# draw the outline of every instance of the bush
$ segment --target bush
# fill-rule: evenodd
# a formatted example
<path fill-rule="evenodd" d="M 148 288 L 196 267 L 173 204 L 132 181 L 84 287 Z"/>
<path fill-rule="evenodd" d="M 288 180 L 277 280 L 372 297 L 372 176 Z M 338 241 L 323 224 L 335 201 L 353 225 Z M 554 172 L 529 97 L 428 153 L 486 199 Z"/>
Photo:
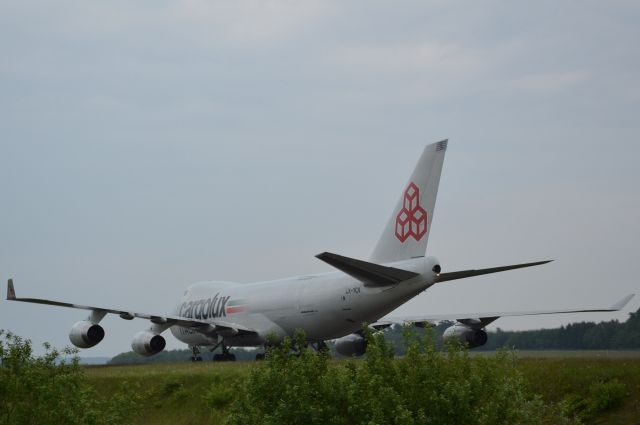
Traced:
<path fill-rule="evenodd" d="M 204 396 L 205 403 L 211 408 L 215 410 L 218 409 L 222 409 L 226 407 L 230 404 L 234 397 L 235 393 L 235 388 L 229 386 L 222 382 L 214 382 L 206 392 Z"/>
<path fill-rule="evenodd" d="M 618 406 L 621 404 L 627 394 L 626 386 L 617 379 L 613 379 L 606 382 L 595 382 L 589 386 L 589 390 L 587 395 L 570 394 L 564 398 L 561 406 L 566 415 L 574 418 L 580 422 L 588 421 L 600 413 Z"/>
<path fill-rule="evenodd" d="M 491 357 L 469 356 L 468 351 L 459 345 L 451 344 L 446 352 L 436 350 L 433 335 L 418 337 L 407 328 L 405 332 L 406 357 L 395 359 L 392 348 L 379 332 L 367 334 L 368 346 L 365 361 L 329 362 L 329 354 L 324 351 L 317 353 L 308 349 L 294 349 L 305 346 L 305 336 L 300 333 L 280 346 L 268 351 L 266 364 L 252 369 L 243 389 L 232 406 L 226 423 L 233 424 L 452 424 L 542 424 L 553 409 L 528 393 L 523 380 L 515 367 L 515 359 L 511 353 L 503 352 Z M 558 416 L 551 422 L 560 423 L 565 421 Z M 291 355 L 292 350 L 297 351 L 299 355 Z"/>
<path fill-rule="evenodd" d="M 134 391 L 129 390 L 125 384 L 120 392 L 108 400 L 100 402 L 96 400 L 94 391 L 87 385 L 85 376 L 75 355 L 78 351 L 67 348 L 61 351 L 56 350 L 45 344 L 45 355 L 38 357 L 33 355 L 31 342 L 11 333 L 0 330 L 0 424 L 119 424 L 126 423 L 125 418 L 130 417 L 136 405 L 137 398 Z M 70 361 L 61 360 L 61 354 L 65 356 L 74 356 Z"/>
<path fill-rule="evenodd" d="M 590 386 L 590 410 L 595 413 L 597 413 L 608 410 L 621 404 L 622 401 L 626 395 L 626 386 L 617 379 L 612 380 L 607 382 L 599 382 L 595 383 Z"/>

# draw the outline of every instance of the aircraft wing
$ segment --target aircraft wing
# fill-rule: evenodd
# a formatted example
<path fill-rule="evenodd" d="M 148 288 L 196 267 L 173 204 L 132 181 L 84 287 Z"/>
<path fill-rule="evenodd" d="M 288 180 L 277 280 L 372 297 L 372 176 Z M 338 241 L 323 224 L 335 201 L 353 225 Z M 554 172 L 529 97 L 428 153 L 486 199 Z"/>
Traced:
<path fill-rule="evenodd" d="M 565 309 L 511 312 L 468 313 L 454 314 L 430 315 L 400 316 L 392 316 L 383 318 L 369 326 L 377 329 L 381 329 L 394 324 L 413 324 L 421 327 L 445 320 L 460 322 L 473 328 L 482 328 L 501 317 L 525 316 L 534 315 L 559 314 L 568 313 L 593 312 L 609 312 L 618 311 L 625 307 L 635 294 L 629 294 L 609 307 L 605 307 L 586 309 Z"/>
<path fill-rule="evenodd" d="M 254 330 L 238 324 L 215 319 L 210 319 L 210 321 L 198 320 L 192 318 L 151 314 L 143 313 L 126 310 L 83 305 L 65 302 L 35 298 L 18 298 L 16 295 L 13 280 L 9 278 L 7 290 L 7 300 L 33 303 L 88 310 L 105 313 L 115 314 L 126 320 L 131 320 L 135 318 L 140 318 L 149 320 L 155 324 L 167 324 L 171 326 L 175 325 L 193 329 L 197 331 L 212 332 L 249 333 L 256 333 Z"/>

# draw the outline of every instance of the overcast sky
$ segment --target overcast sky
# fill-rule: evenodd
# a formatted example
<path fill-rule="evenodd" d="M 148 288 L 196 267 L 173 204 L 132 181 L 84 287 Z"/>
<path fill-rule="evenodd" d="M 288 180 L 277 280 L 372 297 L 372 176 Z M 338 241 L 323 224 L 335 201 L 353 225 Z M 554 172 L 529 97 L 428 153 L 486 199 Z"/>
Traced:
<path fill-rule="evenodd" d="M 637 2 L 263 1 L 7 1 L 0 2 L 0 278 L 15 278 L 17 294 L 157 313 L 169 311 L 187 284 L 201 280 L 253 281 L 331 270 L 313 256 L 324 250 L 367 259 L 425 144 L 450 138 L 428 249 L 448 271 L 548 259 L 557 261 L 542 267 L 440 284 L 398 309 L 399 314 L 472 312 L 606 306 L 639 289 L 640 147 L 640 8 Z M 2 301 L 0 305 L 0 325 L 34 341 L 64 347 L 71 324 L 87 315 L 82 311 Z M 130 349 L 131 336 L 149 323 L 109 316 L 102 322 L 108 335 L 100 345 L 81 353 L 85 356 L 113 355 Z M 640 305 L 635 298 L 622 313 L 499 319 L 491 328 L 526 329 L 557 326 L 579 320 L 623 320 Z M 168 348 L 185 347 L 167 332 Z"/>

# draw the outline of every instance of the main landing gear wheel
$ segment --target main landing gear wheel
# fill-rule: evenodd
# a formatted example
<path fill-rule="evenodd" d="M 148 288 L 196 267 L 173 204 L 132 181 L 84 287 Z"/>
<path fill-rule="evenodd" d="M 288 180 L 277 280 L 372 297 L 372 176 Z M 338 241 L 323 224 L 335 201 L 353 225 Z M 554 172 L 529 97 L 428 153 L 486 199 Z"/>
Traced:
<path fill-rule="evenodd" d="M 219 362 L 220 361 L 236 361 L 236 357 L 235 354 L 230 353 L 226 355 L 224 354 L 214 354 L 213 359 L 213 361 Z"/>
<path fill-rule="evenodd" d="M 198 346 L 192 346 L 192 352 L 191 361 L 194 362 L 198 361 L 202 361 L 202 357 L 200 355 L 200 350 Z"/>
<path fill-rule="evenodd" d="M 213 361 L 236 361 L 236 357 L 234 353 L 229 353 L 229 347 L 223 346 L 223 352 L 220 354 L 214 354 L 213 359 Z"/>
<path fill-rule="evenodd" d="M 265 359 L 265 353 L 257 353 L 255 356 L 255 360 L 257 361 L 261 361 Z"/>

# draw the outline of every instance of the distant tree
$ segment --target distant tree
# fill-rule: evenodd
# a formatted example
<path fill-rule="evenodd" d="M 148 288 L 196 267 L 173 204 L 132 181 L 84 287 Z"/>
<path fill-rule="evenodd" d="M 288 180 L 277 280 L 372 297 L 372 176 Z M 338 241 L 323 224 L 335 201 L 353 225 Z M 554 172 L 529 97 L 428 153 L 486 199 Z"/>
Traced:
<path fill-rule="evenodd" d="M 505 331 L 499 328 L 495 332 L 488 332 L 488 341 L 486 345 L 476 348 L 475 351 L 490 351 L 505 347 L 510 348 L 538 350 L 573 350 L 596 349 L 617 349 L 636 350 L 640 349 L 640 309 L 637 313 L 630 313 L 629 319 L 625 322 L 621 323 L 616 320 L 598 323 L 590 322 L 579 322 L 553 329 L 545 329 L 526 331 Z M 388 341 L 394 346 L 396 355 L 404 355 L 404 348 L 402 344 L 402 328 L 397 326 L 385 329 L 385 335 Z M 432 328 L 436 335 L 441 336 L 445 329 L 453 324 L 453 322 L 441 322 L 436 326 Z M 436 339 L 436 347 L 442 348 L 442 343 L 440 339 Z M 423 330 L 417 329 L 418 334 L 423 333 Z"/>
<path fill-rule="evenodd" d="M 640 349 L 640 309 L 636 313 L 631 313 L 627 322 L 621 323 L 616 320 L 598 323 L 590 322 L 573 323 L 559 328 L 527 331 L 505 331 L 498 329 L 494 332 L 490 332 L 487 344 L 478 350 L 494 350 L 501 347 L 508 347 L 522 349 L 538 349 L 542 350 L 549 349 L 574 350 L 589 349 L 622 349 L 635 350 Z"/>

